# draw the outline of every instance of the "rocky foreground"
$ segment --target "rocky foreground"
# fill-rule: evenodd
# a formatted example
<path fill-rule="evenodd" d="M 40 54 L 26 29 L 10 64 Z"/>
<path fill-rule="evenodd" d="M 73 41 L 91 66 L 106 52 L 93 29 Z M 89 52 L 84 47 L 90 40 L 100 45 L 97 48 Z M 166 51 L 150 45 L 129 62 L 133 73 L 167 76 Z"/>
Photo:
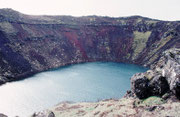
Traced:
<path fill-rule="evenodd" d="M 180 60 L 180 49 L 172 49 L 166 51 L 158 62 L 151 66 L 151 69 L 144 73 L 138 73 L 134 75 L 131 79 L 131 91 L 128 91 L 125 97 L 117 100 L 115 99 L 104 100 L 99 102 L 91 103 L 84 102 L 82 103 L 77 103 L 63 102 L 50 109 L 40 112 L 34 113 L 31 117 L 81 117 L 79 116 L 88 117 L 180 117 Z"/>
<path fill-rule="evenodd" d="M 96 103 L 77 103 L 73 104 L 66 102 L 64 102 L 48 110 L 37 113 L 31 116 L 34 117 L 179 117 L 180 115 L 180 104 L 179 100 L 169 100 L 166 102 L 160 98 L 156 97 L 151 97 L 147 99 L 142 101 L 142 100 L 131 98 L 124 98 L 117 100 L 112 99 L 108 100 L 101 101 Z"/>

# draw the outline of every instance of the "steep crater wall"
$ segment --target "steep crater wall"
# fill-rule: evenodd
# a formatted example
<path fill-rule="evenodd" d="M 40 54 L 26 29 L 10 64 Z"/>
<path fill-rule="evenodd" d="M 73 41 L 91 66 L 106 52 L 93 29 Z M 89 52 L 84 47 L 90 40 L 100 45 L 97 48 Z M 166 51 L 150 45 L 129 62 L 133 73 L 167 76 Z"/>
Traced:
<path fill-rule="evenodd" d="M 180 22 L 176 21 L 172 22 L 155 20 L 138 16 L 135 16 L 123 18 L 97 17 L 98 16 L 77 17 L 65 16 L 33 16 L 22 14 L 11 9 L 1 9 L 0 12 L 0 79 L 1 83 L 20 79 L 38 72 L 70 64 L 93 61 L 104 61 L 123 62 L 132 63 L 149 67 L 153 63 L 157 61 L 161 57 L 161 53 L 170 48 L 180 48 Z"/>

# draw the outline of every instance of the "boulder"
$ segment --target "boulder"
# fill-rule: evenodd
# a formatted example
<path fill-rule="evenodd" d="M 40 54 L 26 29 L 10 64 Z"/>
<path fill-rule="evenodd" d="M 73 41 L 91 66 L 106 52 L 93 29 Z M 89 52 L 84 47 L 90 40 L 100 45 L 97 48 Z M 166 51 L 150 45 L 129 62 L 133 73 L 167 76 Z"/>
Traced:
<path fill-rule="evenodd" d="M 46 116 L 48 113 L 48 111 L 39 111 L 41 112 L 36 112 L 30 117 L 46 117 Z"/>
<path fill-rule="evenodd" d="M 137 97 L 141 99 L 146 98 L 150 96 L 149 87 L 148 85 L 149 81 L 145 76 L 143 73 L 138 73 L 134 75 L 131 79 L 131 86 L 132 92 L 136 94 Z"/>
<path fill-rule="evenodd" d="M 49 117 L 55 117 L 55 114 L 52 112 L 50 112 L 48 116 Z"/>
<path fill-rule="evenodd" d="M 164 95 L 168 90 L 169 92 L 169 86 L 167 81 L 166 78 L 160 75 L 158 75 L 154 77 L 149 83 L 150 92 L 152 92 L 149 94 L 156 96 L 160 96 Z"/>

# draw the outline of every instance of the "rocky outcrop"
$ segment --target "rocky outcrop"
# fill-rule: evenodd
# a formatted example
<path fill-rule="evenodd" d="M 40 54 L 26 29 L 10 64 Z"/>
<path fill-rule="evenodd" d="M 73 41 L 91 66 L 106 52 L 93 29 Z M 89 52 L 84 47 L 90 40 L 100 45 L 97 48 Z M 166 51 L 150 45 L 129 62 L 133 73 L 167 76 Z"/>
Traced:
<path fill-rule="evenodd" d="M 150 96 L 162 96 L 166 93 L 170 93 L 171 92 L 178 98 L 180 98 L 180 49 L 174 49 L 171 49 L 164 52 L 162 58 L 161 56 L 160 60 L 151 66 L 151 70 L 148 71 L 144 73 L 139 73 L 134 75 L 131 79 L 131 86 L 132 92 L 136 94 L 137 97 L 141 99 L 146 98 Z"/>
<path fill-rule="evenodd" d="M 69 64 L 73 64 L 82 62 L 97 61 L 127 62 L 142 65 L 147 67 L 158 60 L 161 56 L 161 53 L 168 49 L 175 47 L 180 49 L 180 22 L 176 21 L 172 22 L 168 21 L 163 21 L 151 19 L 139 16 L 126 17 L 122 18 L 101 17 L 95 16 L 80 17 L 62 16 L 38 16 L 26 15 L 10 9 L 0 9 L 0 84 L 10 81 L 22 79 L 39 72 Z"/>

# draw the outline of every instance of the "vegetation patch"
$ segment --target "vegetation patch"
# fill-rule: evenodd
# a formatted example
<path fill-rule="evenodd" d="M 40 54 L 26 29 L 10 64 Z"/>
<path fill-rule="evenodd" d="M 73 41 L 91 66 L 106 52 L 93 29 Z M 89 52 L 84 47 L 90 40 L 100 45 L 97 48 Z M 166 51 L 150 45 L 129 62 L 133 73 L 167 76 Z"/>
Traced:
<path fill-rule="evenodd" d="M 147 105 L 145 106 L 158 105 L 165 103 L 165 101 L 161 98 L 156 96 L 152 96 L 148 98 L 144 100 L 143 100 L 142 104 Z"/>
<path fill-rule="evenodd" d="M 150 35 L 151 35 L 151 31 L 143 32 L 134 31 L 133 34 L 134 34 L 134 38 L 133 47 L 134 53 L 132 57 L 132 60 L 135 60 L 140 53 L 140 52 L 144 51 L 143 50 L 146 46 L 146 42 L 147 42 Z"/>
<path fill-rule="evenodd" d="M 13 26 L 8 22 L 1 22 L 0 25 L 0 29 L 1 29 L 7 33 L 9 34 L 13 33 L 17 33 L 16 32 Z"/>
<path fill-rule="evenodd" d="M 152 96 L 150 97 L 149 97 L 143 100 L 140 100 L 136 102 L 135 103 L 136 106 L 151 106 L 163 104 L 166 102 L 161 98 L 156 96 Z"/>

